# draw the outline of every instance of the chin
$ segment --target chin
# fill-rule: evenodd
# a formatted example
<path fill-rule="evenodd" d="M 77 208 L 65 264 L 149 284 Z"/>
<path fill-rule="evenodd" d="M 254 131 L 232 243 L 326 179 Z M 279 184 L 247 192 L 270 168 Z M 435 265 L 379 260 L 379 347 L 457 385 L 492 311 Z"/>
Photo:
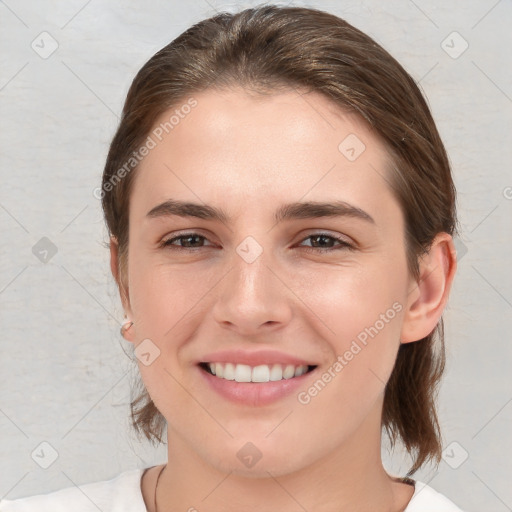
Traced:
<path fill-rule="evenodd" d="M 230 473 L 247 478 L 265 478 L 282 476 L 299 471 L 313 462 L 313 455 L 297 451 L 296 447 L 278 446 L 268 443 L 260 449 L 257 444 L 250 441 L 235 441 L 213 453 L 211 447 L 205 447 L 205 452 L 199 455 L 209 464 L 224 473 Z"/>

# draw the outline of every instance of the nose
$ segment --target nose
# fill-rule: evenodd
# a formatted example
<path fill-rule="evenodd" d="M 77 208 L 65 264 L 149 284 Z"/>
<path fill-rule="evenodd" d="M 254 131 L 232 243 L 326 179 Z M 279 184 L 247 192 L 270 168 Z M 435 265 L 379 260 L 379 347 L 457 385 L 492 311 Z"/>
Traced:
<path fill-rule="evenodd" d="M 257 337 L 278 329 L 282 328 L 289 323 L 292 316 L 292 306 L 293 294 L 289 288 L 290 284 L 283 270 L 269 254 L 265 249 L 254 261 L 250 262 L 245 260 L 235 252 L 232 259 L 232 267 L 219 285 L 217 299 L 213 309 L 214 318 L 221 327 L 235 331 L 238 335 L 246 337 Z"/>

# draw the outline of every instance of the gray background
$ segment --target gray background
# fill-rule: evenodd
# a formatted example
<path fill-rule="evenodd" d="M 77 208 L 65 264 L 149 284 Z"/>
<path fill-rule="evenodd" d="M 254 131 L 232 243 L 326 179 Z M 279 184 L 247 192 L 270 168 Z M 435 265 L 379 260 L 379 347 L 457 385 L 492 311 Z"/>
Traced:
<path fill-rule="evenodd" d="M 129 388 L 136 375 L 129 357 L 129 347 L 118 332 L 123 313 L 109 269 L 106 233 L 98 200 L 93 196 L 128 87 L 138 69 L 152 55 L 190 25 L 219 11 L 253 6 L 257 2 L 169 1 L 8 1 L 0 2 L 0 157 L 1 173 L 0 214 L 1 236 L 0 318 L 1 322 L 0 393 L 0 497 L 15 498 L 113 477 L 122 471 L 164 462 L 167 447 L 154 448 L 137 440 L 128 423 Z M 291 2 L 333 12 L 370 34 L 403 64 L 424 89 L 453 164 L 462 232 L 459 245 L 459 270 L 446 314 L 448 368 L 439 399 L 446 454 L 438 469 L 427 467 L 414 475 L 448 496 L 466 511 L 512 511 L 511 425 L 512 411 L 511 360 L 512 280 L 510 271 L 512 202 L 511 142 L 512 98 L 511 46 L 512 6 L 511 1 L 366 1 Z M 409 467 L 399 451 L 391 458 L 383 448 L 387 467 L 399 475 Z M 48 57 L 54 43 L 59 47 Z"/>

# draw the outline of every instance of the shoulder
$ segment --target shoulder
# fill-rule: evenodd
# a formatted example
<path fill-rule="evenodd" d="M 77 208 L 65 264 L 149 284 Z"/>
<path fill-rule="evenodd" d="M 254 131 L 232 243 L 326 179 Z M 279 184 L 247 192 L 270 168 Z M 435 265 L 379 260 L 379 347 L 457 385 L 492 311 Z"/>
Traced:
<path fill-rule="evenodd" d="M 419 481 L 415 481 L 415 491 L 407 507 L 404 512 L 431 512 L 435 509 L 435 512 L 464 512 L 444 495 L 436 491 L 425 483 Z"/>
<path fill-rule="evenodd" d="M 0 512 L 68 512 L 72 510 L 76 512 L 98 512 L 98 510 L 132 512 L 147 512 L 141 492 L 140 481 L 144 469 L 137 469 L 124 472 L 112 479 L 66 488 L 46 494 L 41 494 L 14 500 L 0 500 Z"/>

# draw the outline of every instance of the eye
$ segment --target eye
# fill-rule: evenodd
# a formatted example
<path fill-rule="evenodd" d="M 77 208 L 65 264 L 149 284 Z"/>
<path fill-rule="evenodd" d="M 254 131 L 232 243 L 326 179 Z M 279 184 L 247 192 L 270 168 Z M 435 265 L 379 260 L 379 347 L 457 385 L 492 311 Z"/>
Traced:
<path fill-rule="evenodd" d="M 317 233 L 310 235 L 301 241 L 303 242 L 310 239 L 313 241 L 311 246 L 305 248 L 309 252 L 326 252 L 343 249 L 354 250 L 354 246 L 349 243 L 343 238 L 334 236 L 326 233 Z M 338 246 L 336 247 L 329 246 L 333 241 L 338 243 Z M 314 247 L 313 244 L 318 244 L 320 245 L 318 247 Z"/>
<path fill-rule="evenodd" d="M 160 245 L 162 247 L 167 247 L 173 249 L 187 249 L 192 250 L 203 247 L 203 245 L 196 245 L 197 243 L 208 239 L 200 234 L 192 232 L 190 233 L 185 233 L 166 240 L 163 240 Z M 172 242 L 178 241 L 178 240 L 182 241 L 181 245 L 177 245 Z"/>
<path fill-rule="evenodd" d="M 326 233 L 317 233 L 308 236 L 301 241 L 304 242 L 311 239 L 313 244 L 309 247 L 301 246 L 309 252 L 326 252 L 343 249 L 354 250 L 354 247 L 343 238 L 334 236 Z M 195 232 L 190 232 L 179 235 L 163 241 L 160 243 L 160 247 L 165 247 L 174 250 L 188 250 L 193 252 L 197 249 L 205 247 L 204 242 L 207 238 Z M 180 246 L 175 243 L 176 241 L 180 241 Z M 333 242 L 339 245 L 332 247 Z M 316 248 L 314 244 L 320 244 Z"/>

